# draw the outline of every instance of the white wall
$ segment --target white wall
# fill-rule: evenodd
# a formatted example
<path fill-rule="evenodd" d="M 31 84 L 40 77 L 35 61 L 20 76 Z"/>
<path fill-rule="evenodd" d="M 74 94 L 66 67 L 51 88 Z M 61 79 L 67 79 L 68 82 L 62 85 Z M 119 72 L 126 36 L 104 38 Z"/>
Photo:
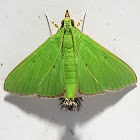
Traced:
<path fill-rule="evenodd" d="M 0 139 L 3 140 L 82 140 L 140 140 L 140 92 L 139 81 L 136 88 L 128 88 L 121 92 L 111 93 L 107 93 L 102 96 L 86 97 L 81 112 L 70 112 L 60 111 L 58 107 L 58 99 L 45 99 L 22 97 L 8 93 L 3 90 L 3 84 L 6 77 L 12 69 L 49 37 L 49 32 L 44 13 L 48 14 L 50 18 L 60 25 L 61 21 L 64 17 L 65 12 L 68 8 L 72 19 L 77 23 L 82 16 L 85 10 L 87 10 L 87 14 L 84 28 L 84 32 L 121 58 L 133 68 L 139 80 L 140 74 L 140 0 L 68 0 L 12 0 L 0 0 L 0 65 L 0 86 Z M 58 30 L 53 26 L 52 26 L 53 34 Z"/>

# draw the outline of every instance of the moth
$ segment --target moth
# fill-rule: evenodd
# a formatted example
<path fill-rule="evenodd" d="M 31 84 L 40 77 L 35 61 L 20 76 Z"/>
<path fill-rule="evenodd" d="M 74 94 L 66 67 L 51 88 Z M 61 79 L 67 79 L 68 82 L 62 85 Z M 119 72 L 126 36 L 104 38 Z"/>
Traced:
<path fill-rule="evenodd" d="M 12 71 L 8 76 L 5 81 L 4 88 L 7 91 L 24 95 L 31 95 L 35 94 L 40 97 L 47 97 L 51 98 L 60 97 L 59 99 L 61 108 L 65 108 L 66 110 L 75 111 L 75 110 L 79 111 L 81 106 L 82 97 L 76 97 L 76 91 L 79 91 L 80 94 L 91 95 L 103 93 L 107 91 L 111 92 L 125 87 L 130 85 L 134 85 L 137 81 L 136 75 L 132 69 L 128 65 L 115 55 L 106 49 L 88 36 L 82 33 L 74 24 L 74 21 L 70 17 L 68 9 L 65 14 L 65 18 L 61 22 L 61 27 L 59 28 L 58 25 L 52 22 L 58 29 L 57 33 L 49 38 L 38 48 L 25 59 L 16 67 Z M 77 27 L 80 23 L 78 21 Z"/>

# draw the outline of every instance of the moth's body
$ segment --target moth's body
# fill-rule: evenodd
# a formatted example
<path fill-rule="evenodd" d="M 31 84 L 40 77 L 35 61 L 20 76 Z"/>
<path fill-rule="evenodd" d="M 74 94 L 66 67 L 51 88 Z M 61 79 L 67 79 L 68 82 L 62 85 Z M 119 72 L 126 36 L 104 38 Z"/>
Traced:
<path fill-rule="evenodd" d="M 74 44 L 71 30 L 70 19 L 66 19 L 64 26 L 65 30 L 64 32 L 64 36 L 63 40 L 62 49 L 64 52 L 62 52 L 63 58 L 64 63 L 65 79 L 66 96 L 66 98 L 74 98 L 75 96 L 77 84 L 77 75 L 76 56 L 74 49 Z"/>
<path fill-rule="evenodd" d="M 64 98 L 60 98 L 60 103 L 61 107 L 70 110 L 79 110 L 81 105 L 82 97 L 76 97 L 77 88 L 80 94 L 83 93 L 87 95 L 99 94 L 106 91 L 112 91 L 120 89 L 130 85 L 134 85 L 137 81 L 137 78 L 133 70 L 124 62 L 119 58 L 106 49 L 86 35 L 81 32 L 75 27 L 74 22 L 70 17 L 67 9 L 65 16 L 65 19 L 61 21 L 61 26 L 57 33 L 48 39 L 36 50 L 18 65 L 8 76 L 5 81 L 4 88 L 7 91 L 17 93 L 23 95 L 27 95 L 36 94 L 41 97 L 51 97 L 64 96 Z M 55 24 L 56 28 L 59 25 Z M 78 26 L 80 23 L 78 21 Z"/>

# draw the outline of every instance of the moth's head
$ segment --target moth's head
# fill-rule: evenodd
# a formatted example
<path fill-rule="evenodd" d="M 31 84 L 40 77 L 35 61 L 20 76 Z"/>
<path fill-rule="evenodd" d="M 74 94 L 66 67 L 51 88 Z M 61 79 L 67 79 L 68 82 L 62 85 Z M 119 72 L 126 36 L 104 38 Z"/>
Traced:
<path fill-rule="evenodd" d="M 70 16 L 68 10 L 66 10 L 65 17 L 65 19 L 61 21 L 61 27 L 70 28 L 72 26 L 74 26 L 74 20 L 70 19 Z"/>

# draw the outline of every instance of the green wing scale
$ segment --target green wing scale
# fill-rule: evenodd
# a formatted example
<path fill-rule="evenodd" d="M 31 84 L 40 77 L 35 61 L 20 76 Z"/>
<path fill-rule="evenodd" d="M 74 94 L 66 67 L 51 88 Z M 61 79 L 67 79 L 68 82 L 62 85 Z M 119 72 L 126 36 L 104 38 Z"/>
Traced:
<path fill-rule="evenodd" d="M 103 92 L 107 90 L 111 90 L 110 91 L 119 89 L 125 87 L 134 83 L 137 81 L 136 76 L 133 70 L 124 62 L 119 58 L 113 54 L 96 42 L 86 35 L 82 33 L 75 27 L 72 28 L 73 36 L 74 40 L 78 58 L 77 63 L 77 84 L 78 88 L 81 93 L 89 94 L 93 94 Z"/>
<path fill-rule="evenodd" d="M 52 36 L 48 39 L 36 50 L 24 60 L 10 73 L 5 82 L 5 84 L 4 89 L 15 93 L 19 93 L 25 95 L 33 94 L 36 93 L 40 96 L 47 96 L 51 97 L 60 96 L 64 91 L 64 69 L 62 63 L 61 50 L 63 39 L 64 29 L 60 29 L 54 36 Z"/>

